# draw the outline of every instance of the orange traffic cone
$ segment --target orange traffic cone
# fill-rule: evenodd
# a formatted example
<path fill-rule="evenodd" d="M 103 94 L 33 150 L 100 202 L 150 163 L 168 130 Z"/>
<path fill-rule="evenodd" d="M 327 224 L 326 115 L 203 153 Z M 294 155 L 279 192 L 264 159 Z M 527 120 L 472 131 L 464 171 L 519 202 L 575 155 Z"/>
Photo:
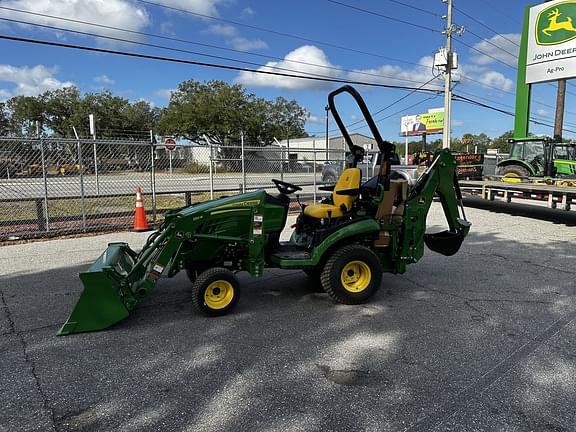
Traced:
<path fill-rule="evenodd" d="M 134 223 L 134 231 L 145 231 L 149 229 L 146 216 L 145 210 L 143 204 L 142 191 L 139 185 L 136 189 L 136 201 Z"/>

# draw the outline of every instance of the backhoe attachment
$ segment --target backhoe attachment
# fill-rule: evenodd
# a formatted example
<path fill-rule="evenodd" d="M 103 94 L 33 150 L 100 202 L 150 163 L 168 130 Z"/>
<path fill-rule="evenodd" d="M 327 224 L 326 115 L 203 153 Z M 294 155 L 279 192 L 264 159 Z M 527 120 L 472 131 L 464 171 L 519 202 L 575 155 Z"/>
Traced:
<path fill-rule="evenodd" d="M 435 153 L 433 162 L 427 169 L 411 190 L 409 195 L 405 217 L 414 222 L 414 231 L 404 236 L 404 246 L 411 251 L 411 255 L 416 260 L 420 258 L 422 254 L 421 244 L 422 240 L 430 250 L 449 257 L 457 253 L 470 229 L 471 224 L 466 218 L 462 201 L 462 196 L 455 170 L 457 164 L 448 148 Z M 426 216 L 435 195 L 439 196 L 449 228 L 445 231 L 431 234 L 424 233 L 426 224 Z"/>

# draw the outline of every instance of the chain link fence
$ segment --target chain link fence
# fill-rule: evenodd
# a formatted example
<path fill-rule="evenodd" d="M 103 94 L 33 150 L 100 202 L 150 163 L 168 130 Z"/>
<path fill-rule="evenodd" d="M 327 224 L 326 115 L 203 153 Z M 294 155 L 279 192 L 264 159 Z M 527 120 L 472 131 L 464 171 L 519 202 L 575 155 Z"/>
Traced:
<path fill-rule="evenodd" d="M 273 178 L 300 185 L 303 189 L 302 197 L 316 198 L 316 185 L 322 182 L 322 173 L 327 163 L 325 152 L 314 148 L 314 141 L 310 148 L 289 148 L 290 144 L 266 146 L 244 141 L 222 144 L 213 142 L 206 138 L 200 143 L 178 146 L 171 153 L 162 146 L 149 141 L 27 138 L 0 138 L 0 241 L 103 230 L 123 229 L 132 227 L 136 187 L 141 186 L 149 223 L 153 225 L 161 222 L 165 211 L 209 199 L 263 188 L 274 192 Z M 330 155 L 330 165 L 337 167 L 344 166 L 344 153 Z"/>
<path fill-rule="evenodd" d="M 241 139 L 237 142 L 217 143 L 205 137 L 199 143 L 179 145 L 172 151 L 149 140 L 110 140 L 26 138 L 0 138 L 0 241 L 15 239 L 130 228 L 133 223 L 136 187 L 141 186 L 149 223 L 153 226 L 161 222 L 165 211 L 223 196 L 259 189 L 275 192 L 273 178 L 299 185 L 303 190 L 299 194 L 302 201 L 320 199 L 317 185 L 336 182 L 346 163 L 345 142 L 326 148 L 324 139 L 286 140 L 267 146 Z M 376 151 L 368 150 L 365 160 L 359 164 L 364 181 L 376 174 Z M 485 164 L 490 172 L 494 170 L 497 159 L 487 157 Z"/>

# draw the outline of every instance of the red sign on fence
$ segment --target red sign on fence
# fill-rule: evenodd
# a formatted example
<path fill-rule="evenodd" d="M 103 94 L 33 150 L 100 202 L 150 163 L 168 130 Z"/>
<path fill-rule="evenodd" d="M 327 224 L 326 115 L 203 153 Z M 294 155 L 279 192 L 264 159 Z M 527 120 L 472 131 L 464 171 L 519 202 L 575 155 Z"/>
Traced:
<path fill-rule="evenodd" d="M 164 142 L 165 148 L 168 151 L 174 151 L 176 148 L 176 143 L 175 139 L 171 137 L 167 137 Z"/>

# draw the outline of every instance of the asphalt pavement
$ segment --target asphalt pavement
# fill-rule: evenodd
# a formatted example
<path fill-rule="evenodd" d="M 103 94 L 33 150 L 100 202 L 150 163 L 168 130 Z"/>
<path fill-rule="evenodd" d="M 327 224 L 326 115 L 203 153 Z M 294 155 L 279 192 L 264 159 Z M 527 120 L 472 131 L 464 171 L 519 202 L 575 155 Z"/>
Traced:
<path fill-rule="evenodd" d="M 466 208 L 473 227 L 459 254 L 448 258 L 429 251 L 403 275 L 384 274 L 382 287 L 369 303 L 358 306 L 337 305 L 300 271 L 269 270 L 258 280 L 241 273 L 242 295 L 235 313 L 219 318 L 205 318 L 192 310 L 189 282 L 184 274 L 160 281 L 155 291 L 129 318 L 107 331 L 63 337 L 54 336 L 74 305 L 82 289 L 78 276 L 104 249 L 109 241 L 128 241 L 135 249 L 142 245 L 147 234 L 122 233 L 0 247 L 0 351 L 0 431 L 516 431 L 573 431 L 576 424 L 576 257 L 574 224 L 551 217 L 553 210 L 540 209 L 550 217 L 530 218 L 530 213 L 504 213 L 498 207 Z M 445 222 L 439 205 L 435 204 L 428 220 L 435 231 Z"/>

